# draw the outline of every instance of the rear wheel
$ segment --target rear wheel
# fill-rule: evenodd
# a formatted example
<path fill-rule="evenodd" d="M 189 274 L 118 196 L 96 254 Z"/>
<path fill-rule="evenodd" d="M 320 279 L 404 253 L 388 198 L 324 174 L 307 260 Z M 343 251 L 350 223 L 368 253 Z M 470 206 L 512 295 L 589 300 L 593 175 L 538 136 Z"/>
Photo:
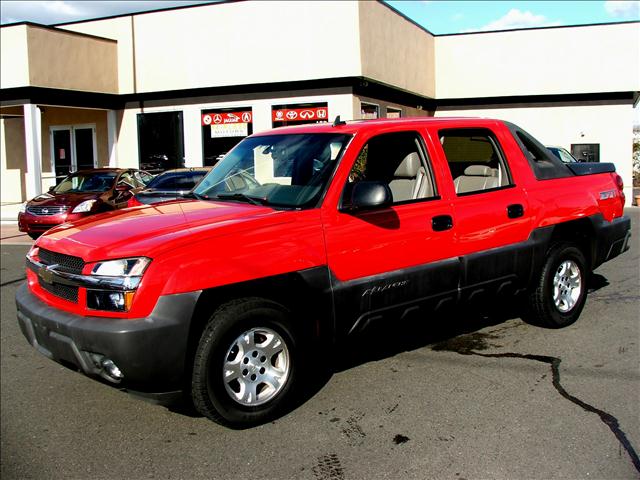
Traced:
<path fill-rule="evenodd" d="M 587 274 L 585 257 L 581 250 L 573 244 L 564 242 L 553 245 L 547 255 L 547 259 L 534 289 L 530 292 L 528 300 L 527 319 L 533 323 L 552 328 L 561 328 L 576 322 L 585 304 L 587 291 Z"/>
<path fill-rule="evenodd" d="M 283 412 L 291 399 L 297 371 L 299 354 L 291 326 L 287 309 L 276 303 L 262 298 L 246 298 L 227 303 L 216 310 L 204 330 L 195 354 L 192 381 L 192 399 L 197 410 L 215 422 L 234 427 L 247 427 L 265 422 Z"/>

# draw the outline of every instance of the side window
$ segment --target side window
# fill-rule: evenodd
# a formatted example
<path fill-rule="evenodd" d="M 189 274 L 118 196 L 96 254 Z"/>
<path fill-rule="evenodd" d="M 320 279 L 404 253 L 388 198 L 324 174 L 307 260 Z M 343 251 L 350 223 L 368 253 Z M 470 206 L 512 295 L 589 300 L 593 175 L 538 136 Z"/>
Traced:
<path fill-rule="evenodd" d="M 440 139 L 454 182 L 456 193 L 459 195 L 477 193 L 512 185 L 511 176 L 496 137 L 488 129 L 446 129 L 439 132 Z"/>
<path fill-rule="evenodd" d="M 425 154 L 425 149 L 417 132 L 398 132 L 375 136 L 365 144 L 353 166 L 343 196 L 343 202 L 347 205 L 353 185 L 360 181 L 376 181 L 388 184 L 393 196 L 393 204 L 434 197 L 437 196 L 433 175 Z"/>
<path fill-rule="evenodd" d="M 130 172 L 124 172 L 120 177 L 118 181 L 118 184 L 126 184 L 132 187 L 133 188 L 137 187 L 136 186 L 135 182 Z"/>
<path fill-rule="evenodd" d="M 143 187 L 146 186 L 153 177 L 152 177 L 144 172 L 138 171 L 134 171 L 134 176 L 139 186 Z"/>

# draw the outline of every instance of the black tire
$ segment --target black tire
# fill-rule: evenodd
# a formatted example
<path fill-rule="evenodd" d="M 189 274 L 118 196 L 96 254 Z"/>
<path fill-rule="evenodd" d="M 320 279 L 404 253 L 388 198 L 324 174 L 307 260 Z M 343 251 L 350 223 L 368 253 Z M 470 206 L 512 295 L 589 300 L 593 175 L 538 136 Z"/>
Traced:
<path fill-rule="evenodd" d="M 234 428 L 245 428 L 261 424 L 274 418 L 285 412 L 294 394 L 294 387 L 298 383 L 296 377 L 300 368 L 300 353 L 290 321 L 290 314 L 284 307 L 270 300 L 252 297 L 232 301 L 219 307 L 211 317 L 204 329 L 194 356 L 191 390 L 193 403 L 197 411 L 217 423 Z M 256 329 L 267 329 L 278 334 L 285 345 L 288 353 L 288 375 L 272 398 L 264 403 L 253 405 L 246 405 L 231 396 L 223 378 L 223 367 L 232 347 L 242 334 Z M 241 380 L 249 381 L 248 377 Z M 248 358 L 251 352 L 246 352 Z"/>
<path fill-rule="evenodd" d="M 28 236 L 34 240 L 36 240 L 43 234 L 41 233 L 28 233 Z"/>
<path fill-rule="evenodd" d="M 527 309 L 524 318 L 529 323 L 550 328 L 562 328 L 572 324 L 577 320 L 585 304 L 587 293 L 587 282 L 588 274 L 585 257 L 581 250 L 574 244 L 566 242 L 553 244 L 547 254 L 547 259 L 532 290 L 528 296 Z M 579 293 L 571 306 L 560 301 L 561 305 L 557 306 L 554 297 L 554 279 L 564 262 L 570 262 L 578 268 L 580 276 L 580 286 Z"/>

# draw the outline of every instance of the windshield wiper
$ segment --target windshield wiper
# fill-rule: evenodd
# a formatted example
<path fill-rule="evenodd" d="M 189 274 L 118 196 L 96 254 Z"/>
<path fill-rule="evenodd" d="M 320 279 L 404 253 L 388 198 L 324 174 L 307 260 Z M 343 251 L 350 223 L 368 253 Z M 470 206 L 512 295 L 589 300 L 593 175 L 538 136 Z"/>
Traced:
<path fill-rule="evenodd" d="M 189 192 L 184 194 L 183 193 L 182 197 L 187 198 L 194 198 L 200 200 L 210 200 L 210 196 L 198 194 L 194 192 Z"/>
<path fill-rule="evenodd" d="M 252 204 L 257 205 L 266 205 L 270 202 L 265 198 L 249 196 L 243 193 L 220 193 L 214 198 L 224 200 L 228 199 L 245 201 Z"/>

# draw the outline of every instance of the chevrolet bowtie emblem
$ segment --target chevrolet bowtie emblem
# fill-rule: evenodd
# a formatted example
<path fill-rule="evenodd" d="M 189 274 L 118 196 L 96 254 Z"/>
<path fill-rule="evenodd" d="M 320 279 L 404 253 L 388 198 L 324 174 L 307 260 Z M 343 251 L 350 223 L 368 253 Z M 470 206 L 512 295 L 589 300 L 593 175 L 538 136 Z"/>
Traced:
<path fill-rule="evenodd" d="M 55 282 L 53 280 L 54 274 L 53 267 L 55 267 L 58 265 L 53 265 L 49 266 L 40 268 L 38 272 L 38 276 L 46 283 L 51 285 Z"/>

